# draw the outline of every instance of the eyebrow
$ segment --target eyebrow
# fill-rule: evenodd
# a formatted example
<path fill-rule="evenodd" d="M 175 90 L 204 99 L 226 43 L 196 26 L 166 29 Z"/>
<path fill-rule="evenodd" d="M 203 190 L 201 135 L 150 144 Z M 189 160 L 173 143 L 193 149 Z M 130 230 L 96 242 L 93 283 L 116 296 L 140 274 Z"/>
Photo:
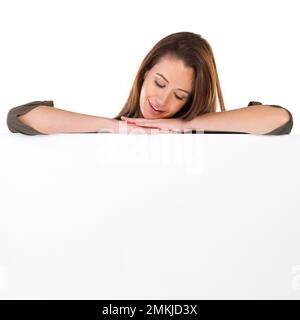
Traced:
<path fill-rule="evenodd" d="M 155 73 L 158 75 L 163 78 L 163 79 L 169 83 L 169 82 L 162 74 L 158 73 Z M 176 89 L 187 93 L 188 94 L 190 94 L 190 92 L 186 90 L 178 88 Z"/>

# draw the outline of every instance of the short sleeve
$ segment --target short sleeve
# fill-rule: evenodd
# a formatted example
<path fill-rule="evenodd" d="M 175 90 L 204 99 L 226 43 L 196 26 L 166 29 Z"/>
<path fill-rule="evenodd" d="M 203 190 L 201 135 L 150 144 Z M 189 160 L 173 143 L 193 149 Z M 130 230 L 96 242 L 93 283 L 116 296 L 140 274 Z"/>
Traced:
<path fill-rule="evenodd" d="M 283 107 L 278 105 L 267 105 L 270 106 L 278 108 L 281 108 L 287 111 L 289 115 L 289 118 L 287 122 L 281 126 L 277 128 L 276 128 L 270 132 L 269 132 L 264 135 L 279 135 L 290 134 L 291 131 L 293 127 L 293 117 L 290 111 Z M 248 105 L 248 106 L 257 105 L 262 105 L 262 103 L 257 101 L 250 101 Z"/>
<path fill-rule="evenodd" d="M 21 133 L 27 135 L 44 135 L 44 133 L 42 133 L 25 124 L 17 118 L 20 116 L 25 114 L 35 108 L 41 105 L 49 106 L 54 108 L 54 104 L 52 100 L 48 100 L 46 101 L 35 101 L 15 107 L 9 110 L 8 114 L 7 115 L 7 125 L 9 130 L 14 133 Z"/>

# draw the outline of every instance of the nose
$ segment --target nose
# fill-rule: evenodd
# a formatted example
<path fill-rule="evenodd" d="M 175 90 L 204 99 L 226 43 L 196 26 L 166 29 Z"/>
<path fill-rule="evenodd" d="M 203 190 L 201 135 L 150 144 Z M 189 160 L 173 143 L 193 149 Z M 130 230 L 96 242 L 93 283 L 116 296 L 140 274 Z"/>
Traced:
<path fill-rule="evenodd" d="M 164 107 L 167 103 L 167 101 L 171 92 L 170 92 L 167 90 L 162 90 L 159 95 L 158 98 L 159 96 L 159 100 L 157 101 L 159 104 L 159 105 Z"/>

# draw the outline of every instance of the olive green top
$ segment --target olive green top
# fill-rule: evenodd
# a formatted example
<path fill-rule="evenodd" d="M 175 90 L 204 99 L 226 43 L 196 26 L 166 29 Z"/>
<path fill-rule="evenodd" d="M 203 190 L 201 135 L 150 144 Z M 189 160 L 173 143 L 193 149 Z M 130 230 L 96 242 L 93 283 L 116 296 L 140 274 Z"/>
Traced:
<path fill-rule="evenodd" d="M 30 102 L 26 104 L 15 107 L 9 110 L 7 117 L 7 125 L 10 131 L 14 133 L 21 133 L 27 135 L 39 135 L 46 134 L 40 132 L 25 124 L 18 119 L 19 116 L 23 115 L 39 105 L 44 105 L 54 107 L 54 104 L 52 100 L 47 101 L 36 101 Z M 279 135 L 288 134 L 291 132 L 293 125 L 293 119 L 292 115 L 290 111 L 278 105 L 270 105 L 270 106 L 284 109 L 288 112 L 289 116 L 289 120 L 284 124 L 277 128 L 269 132 L 264 135 Z M 222 131 L 209 131 L 203 130 L 199 133 L 216 134 L 231 134 L 229 133 L 236 134 L 249 134 L 244 132 Z M 261 102 L 254 101 L 250 101 L 248 106 L 257 105 L 262 105 Z M 191 131 L 186 133 L 197 133 L 195 129 Z"/>

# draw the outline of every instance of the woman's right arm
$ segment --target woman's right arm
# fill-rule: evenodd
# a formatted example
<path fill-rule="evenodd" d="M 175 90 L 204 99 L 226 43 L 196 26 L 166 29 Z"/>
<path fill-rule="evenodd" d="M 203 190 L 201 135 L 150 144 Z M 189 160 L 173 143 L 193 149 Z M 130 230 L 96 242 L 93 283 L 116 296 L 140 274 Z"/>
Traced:
<path fill-rule="evenodd" d="M 158 133 L 158 131 L 152 132 L 150 128 L 142 128 L 135 125 L 126 124 L 125 121 L 103 117 L 78 113 L 57 108 L 54 108 L 54 104 L 52 100 L 47 101 L 35 101 L 19 106 L 13 108 L 8 112 L 7 119 L 7 124 L 10 131 L 14 133 L 20 133 L 28 135 L 50 134 L 57 133 L 138 133 Z"/>
<path fill-rule="evenodd" d="M 78 113 L 64 110 L 43 105 L 41 105 L 24 114 L 24 115 L 19 116 L 20 121 L 26 125 L 40 132 L 45 134 L 58 133 L 84 133 L 99 132 L 107 130 L 112 132 L 113 128 L 113 119 L 102 117 Z"/>

